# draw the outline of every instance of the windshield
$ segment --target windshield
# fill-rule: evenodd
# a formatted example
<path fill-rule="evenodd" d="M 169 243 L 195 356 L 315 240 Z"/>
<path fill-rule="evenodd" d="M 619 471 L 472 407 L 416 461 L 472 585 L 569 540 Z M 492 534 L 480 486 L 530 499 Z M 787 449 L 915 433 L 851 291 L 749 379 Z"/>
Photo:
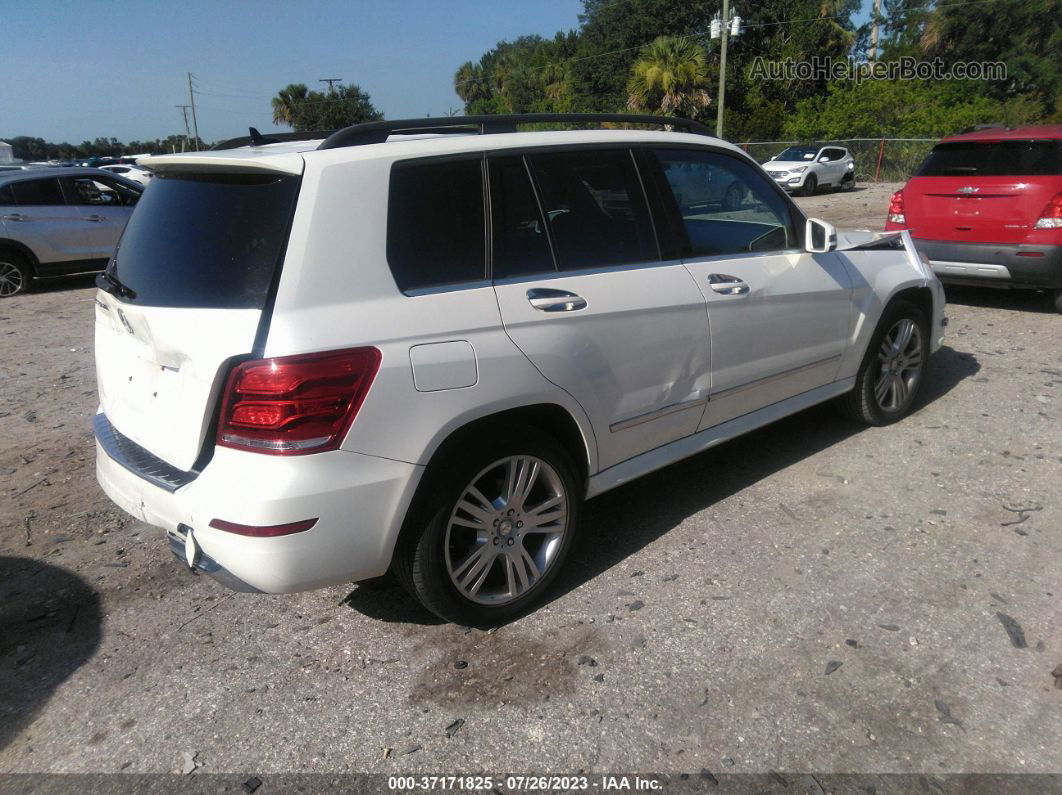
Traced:
<path fill-rule="evenodd" d="M 810 161 L 814 159 L 819 150 L 819 147 L 789 147 L 778 155 L 775 159 L 781 161 Z"/>
<path fill-rule="evenodd" d="M 287 237 L 299 184 L 298 177 L 272 174 L 159 175 L 144 193 L 126 228 L 108 272 L 134 293 L 131 303 L 172 307 L 238 308 L 263 308 Z"/>
<path fill-rule="evenodd" d="M 979 176 L 1041 176 L 1062 174 L 1062 142 L 1046 140 L 997 141 L 995 142 L 955 142 L 938 144 L 923 163 L 916 176 L 954 176 L 958 177 Z"/>

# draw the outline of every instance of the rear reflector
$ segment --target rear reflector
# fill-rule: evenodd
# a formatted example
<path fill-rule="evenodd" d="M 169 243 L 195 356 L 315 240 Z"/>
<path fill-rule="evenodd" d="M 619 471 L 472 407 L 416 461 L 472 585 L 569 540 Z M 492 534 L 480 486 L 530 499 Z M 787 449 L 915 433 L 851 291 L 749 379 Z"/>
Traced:
<path fill-rule="evenodd" d="M 1045 207 L 1035 225 L 1034 229 L 1062 229 L 1062 192 L 1058 192 Z"/>
<path fill-rule="evenodd" d="M 269 526 L 253 526 L 240 524 L 218 519 L 212 519 L 208 526 L 216 529 L 251 537 L 275 537 L 293 534 L 306 531 L 312 528 L 319 519 L 315 518 L 298 522 L 286 524 Z"/>
<path fill-rule="evenodd" d="M 353 349 L 250 361 L 235 365 L 226 384 L 216 442 L 221 446 L 275 455 L 289 455 L 313 453 L 337 449 L 359 410 L 379 369 L 382 354 L 375 347 Z"/>

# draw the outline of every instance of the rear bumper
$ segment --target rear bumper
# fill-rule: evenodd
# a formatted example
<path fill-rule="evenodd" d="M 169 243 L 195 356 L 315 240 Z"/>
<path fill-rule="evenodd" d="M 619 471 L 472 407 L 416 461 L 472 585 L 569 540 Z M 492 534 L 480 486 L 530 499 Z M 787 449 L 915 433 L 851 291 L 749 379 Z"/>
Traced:
<path fill-rule="evenodd" d="M 171 491 L 144 478 L 122 461 L 114 459 L 97 439 L 97 478 L 104 491 L 118 506 L 141 521 L 165 529 L 176 554 L 192 533 L 195 543 L 189 564 L 237 590 L 286 593 L 380 576 L 388 570 L 400 526 L 424 468 L 420 466 L 341 450 L 306 456 L 270 456 L 218 447 L 211 461 L 195 479 Z M 254 526 L 270 526 L 317 518 L 317 523 L 308 531 L 270 538 L 247 537 L 208 526 L 213 518 Z"/>
<path fill-rule="evenodd" d="M 1062 288 L 1062 245 L 968 243 L 926 240 L 914 238 L 915 247 L 927 256 L 939 278 L 946 282 L 973 284 L 1003 287 Z"/>

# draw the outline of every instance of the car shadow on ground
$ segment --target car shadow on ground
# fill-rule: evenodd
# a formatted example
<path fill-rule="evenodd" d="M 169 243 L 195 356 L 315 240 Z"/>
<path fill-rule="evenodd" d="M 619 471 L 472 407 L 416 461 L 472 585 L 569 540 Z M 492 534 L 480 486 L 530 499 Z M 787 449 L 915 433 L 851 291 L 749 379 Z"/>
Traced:
<path fill-rule="evenodd" d="M 841 417 L 830 404 L 811 408 L 627 484 L 585 504 L 579 530 L 564 569 L 552 587 L 546 603 L 556 600 L 631 556 L 695 514 L 792 465 L 866 430 L 865 426 Z M 392 580 L 385 578 L 356 586 L 343 603 L 374 620 L 428 625 L 442 623 Z M 919 398 L 918 411 L 942 397 L 981 369 L 974 355 L 945 346 L 931 360 L 927 380 Z"/>
<path fill-rule="evenodd" d="M 99 594 L 76 574 L 32 558 L 0 556 L 0 716 L 0 749 L 11 743 L 45 705 L 54 691 L 95 653 L 101 638 L 102 614 Z"/>
<path fill-rule="evenodd" d="M 44 279 L 34 281 L 30 293 L 48 293 L 91 288 L 95 286 L 96 273 Z"/>
<path fill-rule="evenodd" d="M 954 285 L 949 284 L 945 286 L 947 304 L 960 304 L 966 306 L 1048 314 L 1053 314 L 1057 312 L 1053 305 L 1051 291 L 1015 290 Z"/>

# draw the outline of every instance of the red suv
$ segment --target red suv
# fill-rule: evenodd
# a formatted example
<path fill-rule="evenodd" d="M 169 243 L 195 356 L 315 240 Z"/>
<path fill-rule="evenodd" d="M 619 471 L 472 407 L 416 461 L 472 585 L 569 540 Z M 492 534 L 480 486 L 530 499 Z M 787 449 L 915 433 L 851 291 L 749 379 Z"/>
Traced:
<path fill-rule="evenodd" d="M 892 196 L 885 230 L 910 229 L 917 248 L 927 256 L 941 281 L 1000 287 L 1045 289 L 1052 291 L 1056 308 L 1062 313 L 1062 124 L 1007 129 L 1000 127 L 985 128 L 941 139 L 903 189 Z"/>

